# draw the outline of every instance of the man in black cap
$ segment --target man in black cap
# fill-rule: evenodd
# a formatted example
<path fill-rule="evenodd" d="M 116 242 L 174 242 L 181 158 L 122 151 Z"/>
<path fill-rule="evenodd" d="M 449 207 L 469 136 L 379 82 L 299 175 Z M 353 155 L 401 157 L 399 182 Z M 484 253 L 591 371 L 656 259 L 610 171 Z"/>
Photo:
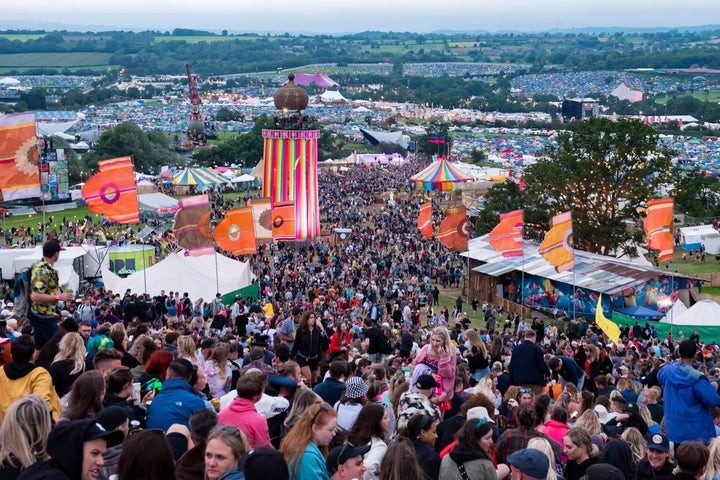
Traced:
<path fill-rule="evenodd" d="M 102 409 L 96 416 L 96 421 L 106 430 L 110 432 L 116 430 L 122 432 L 125 439 L 129 432 L 129 420 L 127 412 L 124 408 L 117 405 L 113 405 Z M 112 475 L 117 475 L 119 468 L 119 462 L 122 452 L 122 442 L 114 446 L 108 446 L 107 450 L 104 456 L 104 465 L 101 472 L 101 478 L 108 479 Z"/>
<path fill-rule="evenodd" d="M 74 295 L 70 293 L 60 293 L 58 273 L 53 266 L 58 260 L 60 251 L 64 250 L 56 239 L 51 239 L 43 244 L 43 258 L 37 262 L 31 267 L 30 278 L 30 295 L 31 305 L 27 315 L 32 327 L 36 346 L 38 352 L 44 345 L 59 329 L 57 322 L 58 309 L 57 302 L 62 301 L 66 302 L 74 300 Z"/>
<path fill-rule="evenodd" d="M 525 448 L 514 452 L 507 457 L 507 462 L 510 466 L 511 474 L 511 480 L 546 480 L 549 469 L 549 461 L 547 456 L 542 452 L 538 450 L 529 448 Z"/>
<path fill-rule="evenodd" d="M 251 344 L 251 348 L 260 348 L 263 352 L 263 362 L 268 365 L 272 367 L 272 363 L 275 356 L 272 352 L 268 350 L 269 344 L 269 336 L 257 333 L 252 337 Z M 244 365 L 250 362 L 250 351 L 244 356 L 243 363 Z"/>
<path fill-rule="evenodd" d="M 45 478 L 79 480 L 92 480 L 98 477 L 104 465 L 104 455 L 109 448 L 119 444 L 124 440 L 123 432 L 116 430 L 108 431 L 93 419 L 86 419 L 61 424 L 55 427 L 49 434 L 47 445 L 47 452 L 51 458 L 33 465 L 23 472 L 19 478 L 24 479 Z"/>
<path fill-rule="evenodd" d="M 363 456 L 371 449 L 369 444 L 363 446 L 357 447 L 348 442 L 331 450 L 328 455 L 326 462 L 326 466 L 332 480 L 350 480 L 363 478 L 366 470 L 363 461 Z"/>

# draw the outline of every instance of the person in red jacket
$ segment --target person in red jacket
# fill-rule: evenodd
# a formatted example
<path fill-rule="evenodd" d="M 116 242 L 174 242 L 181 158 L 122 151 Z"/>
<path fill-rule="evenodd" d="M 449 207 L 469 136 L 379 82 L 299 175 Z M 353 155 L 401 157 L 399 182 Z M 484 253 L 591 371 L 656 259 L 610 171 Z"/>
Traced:
<path fill-rule="evenodd" d="M 348 329 L 348 323 L 341 321 L 336 323 L 335 328 L 335 332 L 330 339 L 328 351 L 329 361 L 332 361 L 341 358 L 348 359 L 348 353 L 351 347 L 351 338 Z"/>
<path fill-rule="evenodd" d="M 223 425 L 228 425 L 236 427 L 244 433 L 252 449 L 271 445 L 267 422 L 265 418 L 257 412 L 255 405 L 262 397 L 268 375 L 260 371 L 248 371 L 237 380 L 237 396 L 230 405 L 219 413 L 218 424 Z"/>

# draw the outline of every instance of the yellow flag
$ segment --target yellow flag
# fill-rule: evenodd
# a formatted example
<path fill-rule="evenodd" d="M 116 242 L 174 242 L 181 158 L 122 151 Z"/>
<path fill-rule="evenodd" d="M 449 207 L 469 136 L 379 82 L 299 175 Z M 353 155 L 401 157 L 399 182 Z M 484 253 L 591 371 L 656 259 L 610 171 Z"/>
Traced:
<path fill-rule="evenodd" d="M 612 342 L 617 346 L 619 342 L 621 332 L 618 326 L 613 322 L 605 317 L 603 311 L 601 301 L 601 296 L 600 294 L 597 305 L 595 320 L 597 324 L 603 331 Z"/>

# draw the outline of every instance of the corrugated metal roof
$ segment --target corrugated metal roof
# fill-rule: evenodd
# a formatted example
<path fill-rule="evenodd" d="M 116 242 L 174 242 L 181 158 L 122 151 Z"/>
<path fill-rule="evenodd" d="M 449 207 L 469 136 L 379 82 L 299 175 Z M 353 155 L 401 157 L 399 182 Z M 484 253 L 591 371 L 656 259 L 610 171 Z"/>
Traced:
<path fill-rule="evenodd" d="M 473 269 L 474 272 L 495 276 L 500 276 L 513 271 L 518 271 L 565 283 L 600 293 L 612 294 L 671 273 L 666 270 L 626 260 L 575 250 L 575 268 L 561 273 L 556 272 L 554 267 L 538 254 L 538 244 L 532 241 L 524 240 L 524 257 L 503 258 L 501 253 L 489 246 L 486 235 L 469 241 L 469 251 L 460 254 L 485 263 Z M 691 278 L 684 275 L 676 274 L 676 277 Z"/>

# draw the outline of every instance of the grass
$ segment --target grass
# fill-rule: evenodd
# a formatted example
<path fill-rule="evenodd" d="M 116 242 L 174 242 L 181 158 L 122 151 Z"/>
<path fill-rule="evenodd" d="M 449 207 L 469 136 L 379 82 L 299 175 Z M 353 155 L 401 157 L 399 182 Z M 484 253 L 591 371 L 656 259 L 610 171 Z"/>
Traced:
<path fill-rule="evenodd" d="M 670 269 L 678 273 L 690 275 L 697 274 L 720 272 L 720 264 L 715 261 L 714 255 L 706 254 L 706 263 L 702 264 L 697 261 L 687 251 L 687 263 L 682 263 L 682 255 L 684 251 L 678 247 L 674 253 L 674 261 Z"/>
<path fill-rule="evenodd" d="M 50 52 L 46 53 L 6 54 L 0 54 L 0 68 L 65 68 L 80 67 L 84 68 L 93 67 L 105 67 L 109 66 L 110 53 L 92 52 L 69 52 L 65 53 Z"/>
<path fill-rule="evenodd" d="M 720 287 L 713 287 L 707 286 L 709 287 L 702 287 L 702 293 L 720 297 Z"/>

